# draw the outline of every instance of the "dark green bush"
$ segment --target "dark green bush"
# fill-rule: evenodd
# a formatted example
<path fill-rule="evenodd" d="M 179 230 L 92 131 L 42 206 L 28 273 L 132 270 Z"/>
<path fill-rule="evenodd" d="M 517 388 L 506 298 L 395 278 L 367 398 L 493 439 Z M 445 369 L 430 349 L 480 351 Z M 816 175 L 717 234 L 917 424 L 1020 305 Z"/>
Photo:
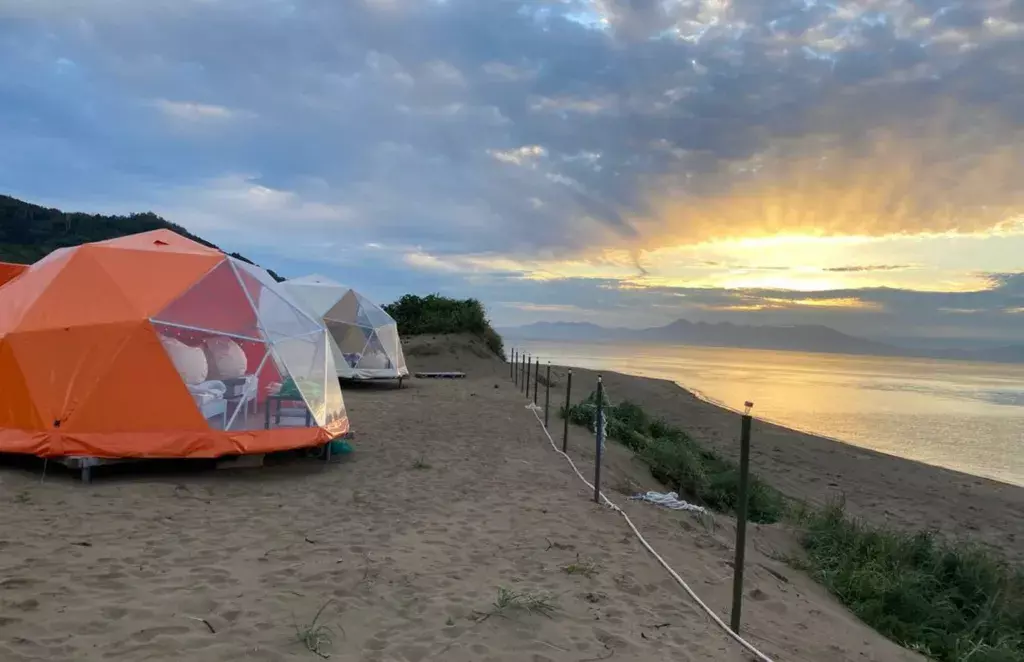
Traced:
<path fill-rule="evenodd" d="M 480 337 L 491 351 L 500 357 L 504 357 L 503 339 L 491 326 L 481 302 L 473 298 L 460 300 L 433 294 L 423 297 L 407 294 L 395 302 L 384 306 L 385 311 L 396 320 L 400 334 L 407 336 L 430 334 L 444 334 L 467 333 Z"/>

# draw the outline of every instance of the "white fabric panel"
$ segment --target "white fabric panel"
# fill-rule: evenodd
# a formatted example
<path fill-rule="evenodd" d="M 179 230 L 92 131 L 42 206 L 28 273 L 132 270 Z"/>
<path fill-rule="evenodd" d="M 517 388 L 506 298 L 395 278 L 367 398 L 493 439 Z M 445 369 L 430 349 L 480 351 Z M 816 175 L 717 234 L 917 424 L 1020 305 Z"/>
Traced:
<path fill-rule="evenodd" d="M 405 376 L 409 375 L 395 321 L 382 308 L 361 294 L 319 274 L 288 280 L 281 284 L 291 297 L 309 314 L 317 316 L 328 328 L 333 361 L 339 376 L 347 378 L 372 378 Z M 375 333 L 379 342 L 371 343 L 378 352 L 382 351 L 387 357 L 364 356 L 371 348 L 367 341 Z M 376 367 L 387 363 L 392 365 L 387 368 Z"/>

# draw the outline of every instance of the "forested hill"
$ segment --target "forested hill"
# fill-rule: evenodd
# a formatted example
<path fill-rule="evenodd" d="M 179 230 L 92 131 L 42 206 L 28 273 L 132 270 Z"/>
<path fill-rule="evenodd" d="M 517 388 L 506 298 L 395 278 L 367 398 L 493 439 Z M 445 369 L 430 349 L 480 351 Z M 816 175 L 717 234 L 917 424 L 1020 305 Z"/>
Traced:
<path fill-rule="evenodd" d="M 0 261 L 30 264 L 58 248 L 105 240 L 136 233 L 159 229 L 168 229 L 203 244 L 221 250 L 217 246 L 150 212 L 119 216 L 97 215 L 49 209 L 0 194 Z M 251 263 L 252 261 L 236 253 L 229 253 L 233 257 Z M 283 280 L 275 271 L 267 270 L 276 280 Z"/>

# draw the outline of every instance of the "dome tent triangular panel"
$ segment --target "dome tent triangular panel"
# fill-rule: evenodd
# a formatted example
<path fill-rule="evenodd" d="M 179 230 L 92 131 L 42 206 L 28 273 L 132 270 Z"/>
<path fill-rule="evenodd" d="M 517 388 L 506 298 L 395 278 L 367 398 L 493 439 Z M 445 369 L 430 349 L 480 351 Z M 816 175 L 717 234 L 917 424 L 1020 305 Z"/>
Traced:
<path fill-rule="evenodd" d="M 183 292 L 224 262 L 216 252 L 170 252 L 163 250 L 132 250 L 121 247 L 117 244 L 88 246 L 88 252 L 94 255 L 97 262 L 117 284 L 118 288 L 135 307 L 147 316 L 154 316 L 164 309 Z"/>
<path fill-rule="evenodd" d="M 20 428 L 32 430 L 40 429 L 43 424 L 43 417 L 39 414 L 37 404 L 31 396 L 30 388 L 25 379 L 25 373 L 15 355 L 15 351 L 8 339 L 0 339 L 0 374 L 3 396 L 0 400 L 0 447 L 4 442 L 4 431 L 10 428 Z M 30 448 L 34 443 L 33 439 L 27 438 L 20 441 Z M 11 452 L 23 452 L 18 449 Z"/>
<path fill-rule="evenodd" d="M 36 300 L 26 312 L 19 324 L 19 329 L 25 331 L 81 325 L 115 323 L 143 319 L 143 315 L 120 290 L 118 285 L 86 250 L 79 250 L 69 255 L 59 272 L 55 274 L 47 287 L 40 291 Z M 77 292 L 77 296 L 66 296 L 69 291 Z M 21 277 L 28 277 L 30 271 Z"/>
<path fill-rule="evenodd" d="M 318 318 L 322 318 L 326 312 L 332 308 L 349 289 L 344 286 L 319 274 L 305 277 L 287 280 L 284 284 L 286 291 L 312 315 Z"/>
<path fill-rule="evenodd" d="M 256 314 L 253 309 L 230 261 L 223 261 L 197 280 L 164 308 L 152 316 L 153 321 L 162 325 L 219 332 L 223 335 L 261 341 L 262 337 Z"/>
<path fill-rule="evenodd" d="M 396 322 L 380 307 L 358 292 L 321 276 L 308 276 L 284 281 L 284 289 L 311 314 L 321 318 L 331 337 L 329 345 L 332 349 L 339 377 L 350 379 L 400 378 L 409 375 L 402 350 Z"/>
<path fill-rule="evenodd" d="M 382 308 L 359 293 L 355 293 L 359 304 L 360 311 L 374 328 L 378 328 L 388 326 L 393 326 L 397 327 L 395 320 Z"/>
<path fill-rule="evenodd" d="M 25 315 L 38 300 L 41 294 L 51 285 L 54 278 L 61 273 L 64 265 L 73 253 L 70 248 L 62 248 L 54 251 L 29 267 L 16 279 L 7 283 L 2 289 L 2 296 L 0 296 L 0 337 L 19 326 Z"/>
<path fill-rule="evenodd" d="M 0 262 L 0 287 L 20 276 L 28 267 L 28 265 L 4 262 Z"/>
<path fill-rule="evenodd" d="M 60 420 L 63 427 L 74 424 L 75 415 L 96 390 L 98 384 L 106 378 L 112 363 L 121 353 L 131 337 L 145 321 L 131 321 L 114 324 L 88 325 L 55 328 L 12 334 L 9 339 L 23 373 L 28 394 L 39 412 L 42 420 L 51 422 Z M 62 385 L 73 383 L 78 387 L 72 390 L 61 388 Z"/>
<path fill-rule="evenodd" d="M 392 361 L 383 347 L 376 331 L 371 331 L 369 337 L 361 355 L 358 360 L 355 367 L 361 370 L 389 370 L 393 369 Z"/>
<path fill-rule="evenodd" d="M 328 310 L 323 315 L 324 319 L 350 324 L 354 324 L 366 328 L 373 328 L 372 324 L 360 306 L 358 297 L 355 292 L 351 290 L 347 290 L 337 302 Z"/>
<path fill-rule="evenodd" d="M 290 295 L 263 270 L 241 262 L 235 262 L 234 266 L 237 275 L 242 284 L 255 311 L 261 327 L 271 340 L 296 337 L 319 332 L 324 328 L 320 318 L 304 310 L 303 306 Z"/>
<path fill-rule="evenodd" d="M 119 439 L 120 445 L 114 448 L 78 448 L 75 453 L 94 456 L 113 450 L 117 457 L 133 457 L 141 450 L 119 433 L 131 433 L 140 429 L 178 434 L 189 432 L 203 434 L 209 428 L 195 405 L 173 362 L 156 359 L 163 350 L 160 337 L 148 323 L 138 323 L 114 356 L 110 357 L 108 367 L 86 394 L 81 404 L 61 428 L 89 433 L 111 433 L 111 438 Z M 145 366 L 146 388 L 138 388 L 139 366 Z M 142 452 L 139 456 L 148 456 L 149 452 Z"/>
<path fill-rule="evenodd" d="M 245 265 L 224 254 L 170 232 L 155 232 L 68 249 L 41 260 L 0 290 L 0 311 L 11 312 L 0 324 L 0 386 L 7 402 L 30 403 L 38 415 L 15 415 L 0 406 L 0 452 L 27 452 L 47 457 L 81 455 L 104 458 L 215 457 L 227 454 L 257 453 L 320 445 L 348 431 L 348 423 L 322 326 L 288 303 L 296 324 L 278 324 L 271 334 L 255 323 L 257 314 L 240 272 L 273 294 L 273 280 L 257 267 Z M 270 359 L 276 342 L 285 344 L 293 330 L 321 340 L 308 365 Z M 154 276 L 151 266 L 158 263 L 177 285 L 154 288 L 152 301 L 138 283 Z M 283 408 L 300 409 L 309 415 L 291 419 L 269 413 Z"/>

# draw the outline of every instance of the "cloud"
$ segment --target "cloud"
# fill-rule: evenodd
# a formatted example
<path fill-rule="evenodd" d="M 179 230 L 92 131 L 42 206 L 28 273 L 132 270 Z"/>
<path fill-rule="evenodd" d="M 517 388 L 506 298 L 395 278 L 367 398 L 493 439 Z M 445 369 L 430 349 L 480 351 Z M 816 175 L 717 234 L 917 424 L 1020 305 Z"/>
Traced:
<path fill-rule="evenodd" d="M 235 116 L 235 112 L 223 106 L 191 102 L 173 101 L 161 99 L 153 103 L 157 109 L 169 117 L 187 121 L 216 121 L 230 119 Z"/>
<path fill-rule="evenodd" d="M 828 267 L 823 270 L 827 272 L 840 273 L 875 272 L 884 272 L 905 270 L 914 268 L 914 265 L 855 265 L 851 266 Z"/>
<path fill-rule="evenodd" d="M 489 301 L 528 301 L 565 288 L 586 299 L 579 307 L 641 314 L 620 296 L 655 302 L 658 286 L 684 287 L 658 306 L 701 299 L 694 314 L 715 314 L 713 306 L 756 305 L 727 293 L 709 299 L 714 288 L 788 285 L 825 292 L 833 300 L 875 301 L 885 311 L 845 306 L 844 321 L 893 314 L 895 296 L 860 292 L 888 283 L 910 290 L 927 277 L 953 295 L 978 280 L 973 272 L 1014 267 L 1011 257 L 986 267 L 998 247 L 971 248 L 991 236 L 1017 246 L 1024 200 L 1018 169 L 1023 160 L 1024 16 L 1017 1 L 874 0 L 842 4 L 785 0 L 526 0 L 510 2 L 379 0 L 152 0 L 16 0 L 0 4 L 0 177 L 11 194 L 68 208 L 125 213 L 153 209 L 225 246 L 296 266 L 376 269 L 391 282 L 471 288 Z M 1003 323 L 992 307 L 926 297 L 906 310 L 969 309 L 994 328 Z M 777 303 L 764 314 L 827 314 L 830 306 Z M 795 237 L 824 238 L 789 256 Z M 790 244 L 737 244 L 782 235 Z M 641 283 L 644 289 L 608 290 L 608 284 Z M 975 245 L 948 243 L 968 236 Z"/>

